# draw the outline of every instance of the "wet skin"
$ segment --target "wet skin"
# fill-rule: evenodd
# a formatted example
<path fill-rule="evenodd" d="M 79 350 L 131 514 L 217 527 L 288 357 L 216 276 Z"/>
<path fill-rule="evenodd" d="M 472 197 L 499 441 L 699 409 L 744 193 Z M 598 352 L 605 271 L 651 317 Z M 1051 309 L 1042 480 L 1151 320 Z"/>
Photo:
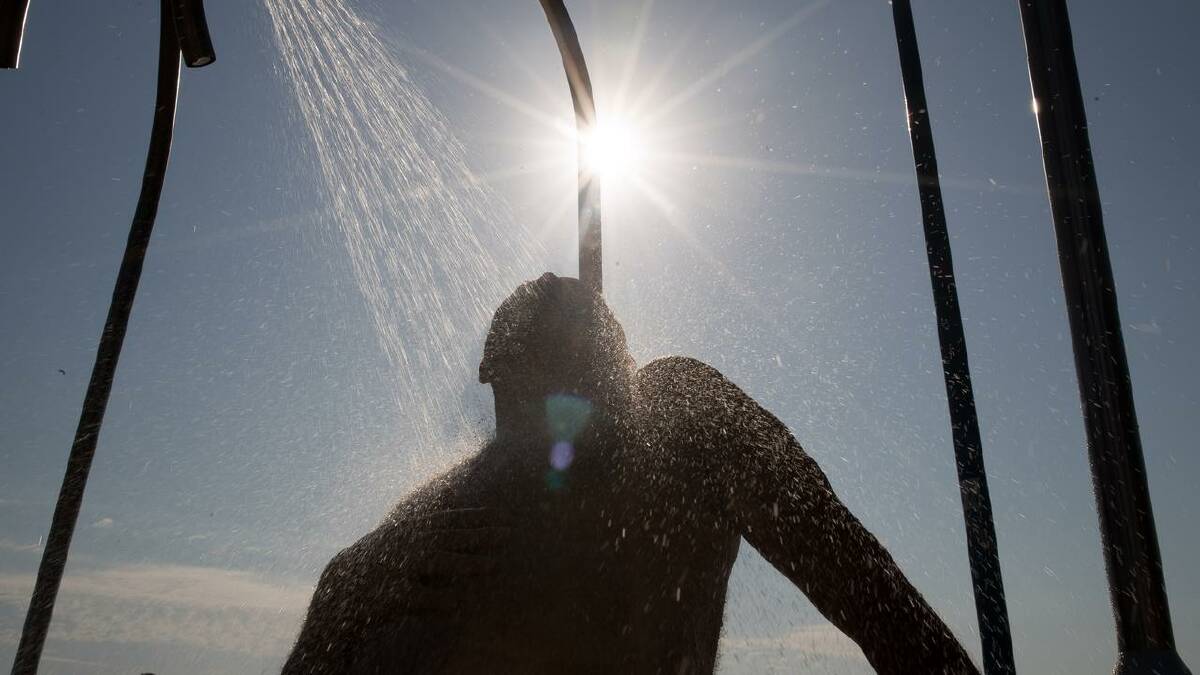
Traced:
<path fill-rule="evenodd" d="M 517 397 L 516 410 L 501 411 L 502 392 L 497 390 L 497 418 L 539 419 L 541 424 L 504 428 L 478 454 L 413 494 L 377 529 L 335 557 L 322 576 L 297 644 L 283 671 L 289 673 L 711 673 L 715 667 L 728 578 L 743 538 L 809 597 L 818 610 L 856 642 L 879 673 L 977 673 L 959 643 L 904 576 L 884 548 L 839 501 L 822 472 L 781 422 L 711 367 L 689 358 L 659 359 L 638 371 L 626 403 L 591 406 L 585 422 L 574 430 L 570 465 L 560 451 L 551 467 L 551 448 L 564 433 L 555 416 L 564 415 L 541 394 Z"/>

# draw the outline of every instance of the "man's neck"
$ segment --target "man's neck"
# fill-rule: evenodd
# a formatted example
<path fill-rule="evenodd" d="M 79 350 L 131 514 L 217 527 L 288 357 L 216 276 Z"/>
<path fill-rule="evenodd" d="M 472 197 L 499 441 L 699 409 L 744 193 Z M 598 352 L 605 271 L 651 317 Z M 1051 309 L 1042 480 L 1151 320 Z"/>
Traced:
<path fill-rule="evenodd" d="M 611 452 L 621 445 L 624 434 L 620 429 L 621 423 L 611 417 L 610 412 L 603 404 L 597 405 L 578 395 L 537 393 L 532 395 L 519 396 L 507 391 L 500 391 L 496 397 L 496 445 L 510 459 L 540 467 L 553 466 L 561 468 L 581 462 L 590 465 L 598 461 L 602 464 L 607 464 Z"/>
<path fill-rule="evenodd" d="M 537 445 L 550 441 L 550 432 L 547 426 L 544 411 L 544 402 L 541 397 L 519 396 L 497 396 L 495 405 L 496 425 L 496 435 L 498 440 L 511 441 L 522 441 Z"/>

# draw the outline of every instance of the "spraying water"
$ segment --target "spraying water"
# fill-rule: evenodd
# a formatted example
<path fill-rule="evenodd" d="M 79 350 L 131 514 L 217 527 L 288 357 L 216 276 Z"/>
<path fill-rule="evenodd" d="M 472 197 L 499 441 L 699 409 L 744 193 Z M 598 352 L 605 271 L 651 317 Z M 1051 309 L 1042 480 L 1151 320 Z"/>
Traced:
<path fill-rule="evenodd" d="M 411 481 L 447 460 L 445 448 L 455 445 L 444 429 L 468 427 L 460 401 L 461 386 L 474 372 L 475 340 L 497 303 L 519 280 L 536 272 L 530 234 L 515 224 L 495 195 L 474 178 L 465 161 L 465 151 L 445 120 L 377 36 L 373 27 L 342 0 L 265 0 L 287 80 L 312 141 L 336 225 L 342 234 L 356 280 L 369 308 L 380 344 L 394 370 L 393 399 L 415 445 L 408 454 Z"/>

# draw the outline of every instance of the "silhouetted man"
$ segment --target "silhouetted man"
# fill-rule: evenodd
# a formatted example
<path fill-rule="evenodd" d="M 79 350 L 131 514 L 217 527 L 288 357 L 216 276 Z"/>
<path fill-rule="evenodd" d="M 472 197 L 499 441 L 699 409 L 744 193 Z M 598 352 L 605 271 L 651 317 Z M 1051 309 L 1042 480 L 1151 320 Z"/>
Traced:
<path fill-rule="evenodd" d="M 576 281 L 548 274 L 522 286 L 498 308 L 485 345 L 479 380 L 494 387 L 497 436 L 474 456 L 413 494 L 377 529 L 335 557 L 322 575 L 285 673 L 711 673 L 715 668 L 728 580 L 742 537 L 804 592 L 823 615 L 856 642 L 879 673 L 977 673 L 961 646 L 876 540 L 837 498 L 824 475 L 782 423 L 714 369 L 692 358 L 659 359 L 638 370 L 627 351 L 623 331 L 601 298 Z"/>

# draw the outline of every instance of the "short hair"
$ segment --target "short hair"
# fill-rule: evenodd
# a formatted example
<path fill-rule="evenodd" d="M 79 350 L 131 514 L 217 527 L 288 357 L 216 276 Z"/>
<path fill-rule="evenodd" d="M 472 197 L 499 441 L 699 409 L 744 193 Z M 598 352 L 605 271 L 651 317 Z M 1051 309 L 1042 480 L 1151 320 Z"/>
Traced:
<path fill-rule="evenodd" d="M 576 279 L 546 273 L 536 280 L 523 283 L 497 309 L 485 342 L 479 375 L 480 382 L 493 384 L 518 381 L 532 376 L 561 378 L 563 386 L 575 386 L 593 390 L 616 384 L 615 379 L 625 383 L 634 365 L 628 351 L 623 329 L 601 296 Z"/>

